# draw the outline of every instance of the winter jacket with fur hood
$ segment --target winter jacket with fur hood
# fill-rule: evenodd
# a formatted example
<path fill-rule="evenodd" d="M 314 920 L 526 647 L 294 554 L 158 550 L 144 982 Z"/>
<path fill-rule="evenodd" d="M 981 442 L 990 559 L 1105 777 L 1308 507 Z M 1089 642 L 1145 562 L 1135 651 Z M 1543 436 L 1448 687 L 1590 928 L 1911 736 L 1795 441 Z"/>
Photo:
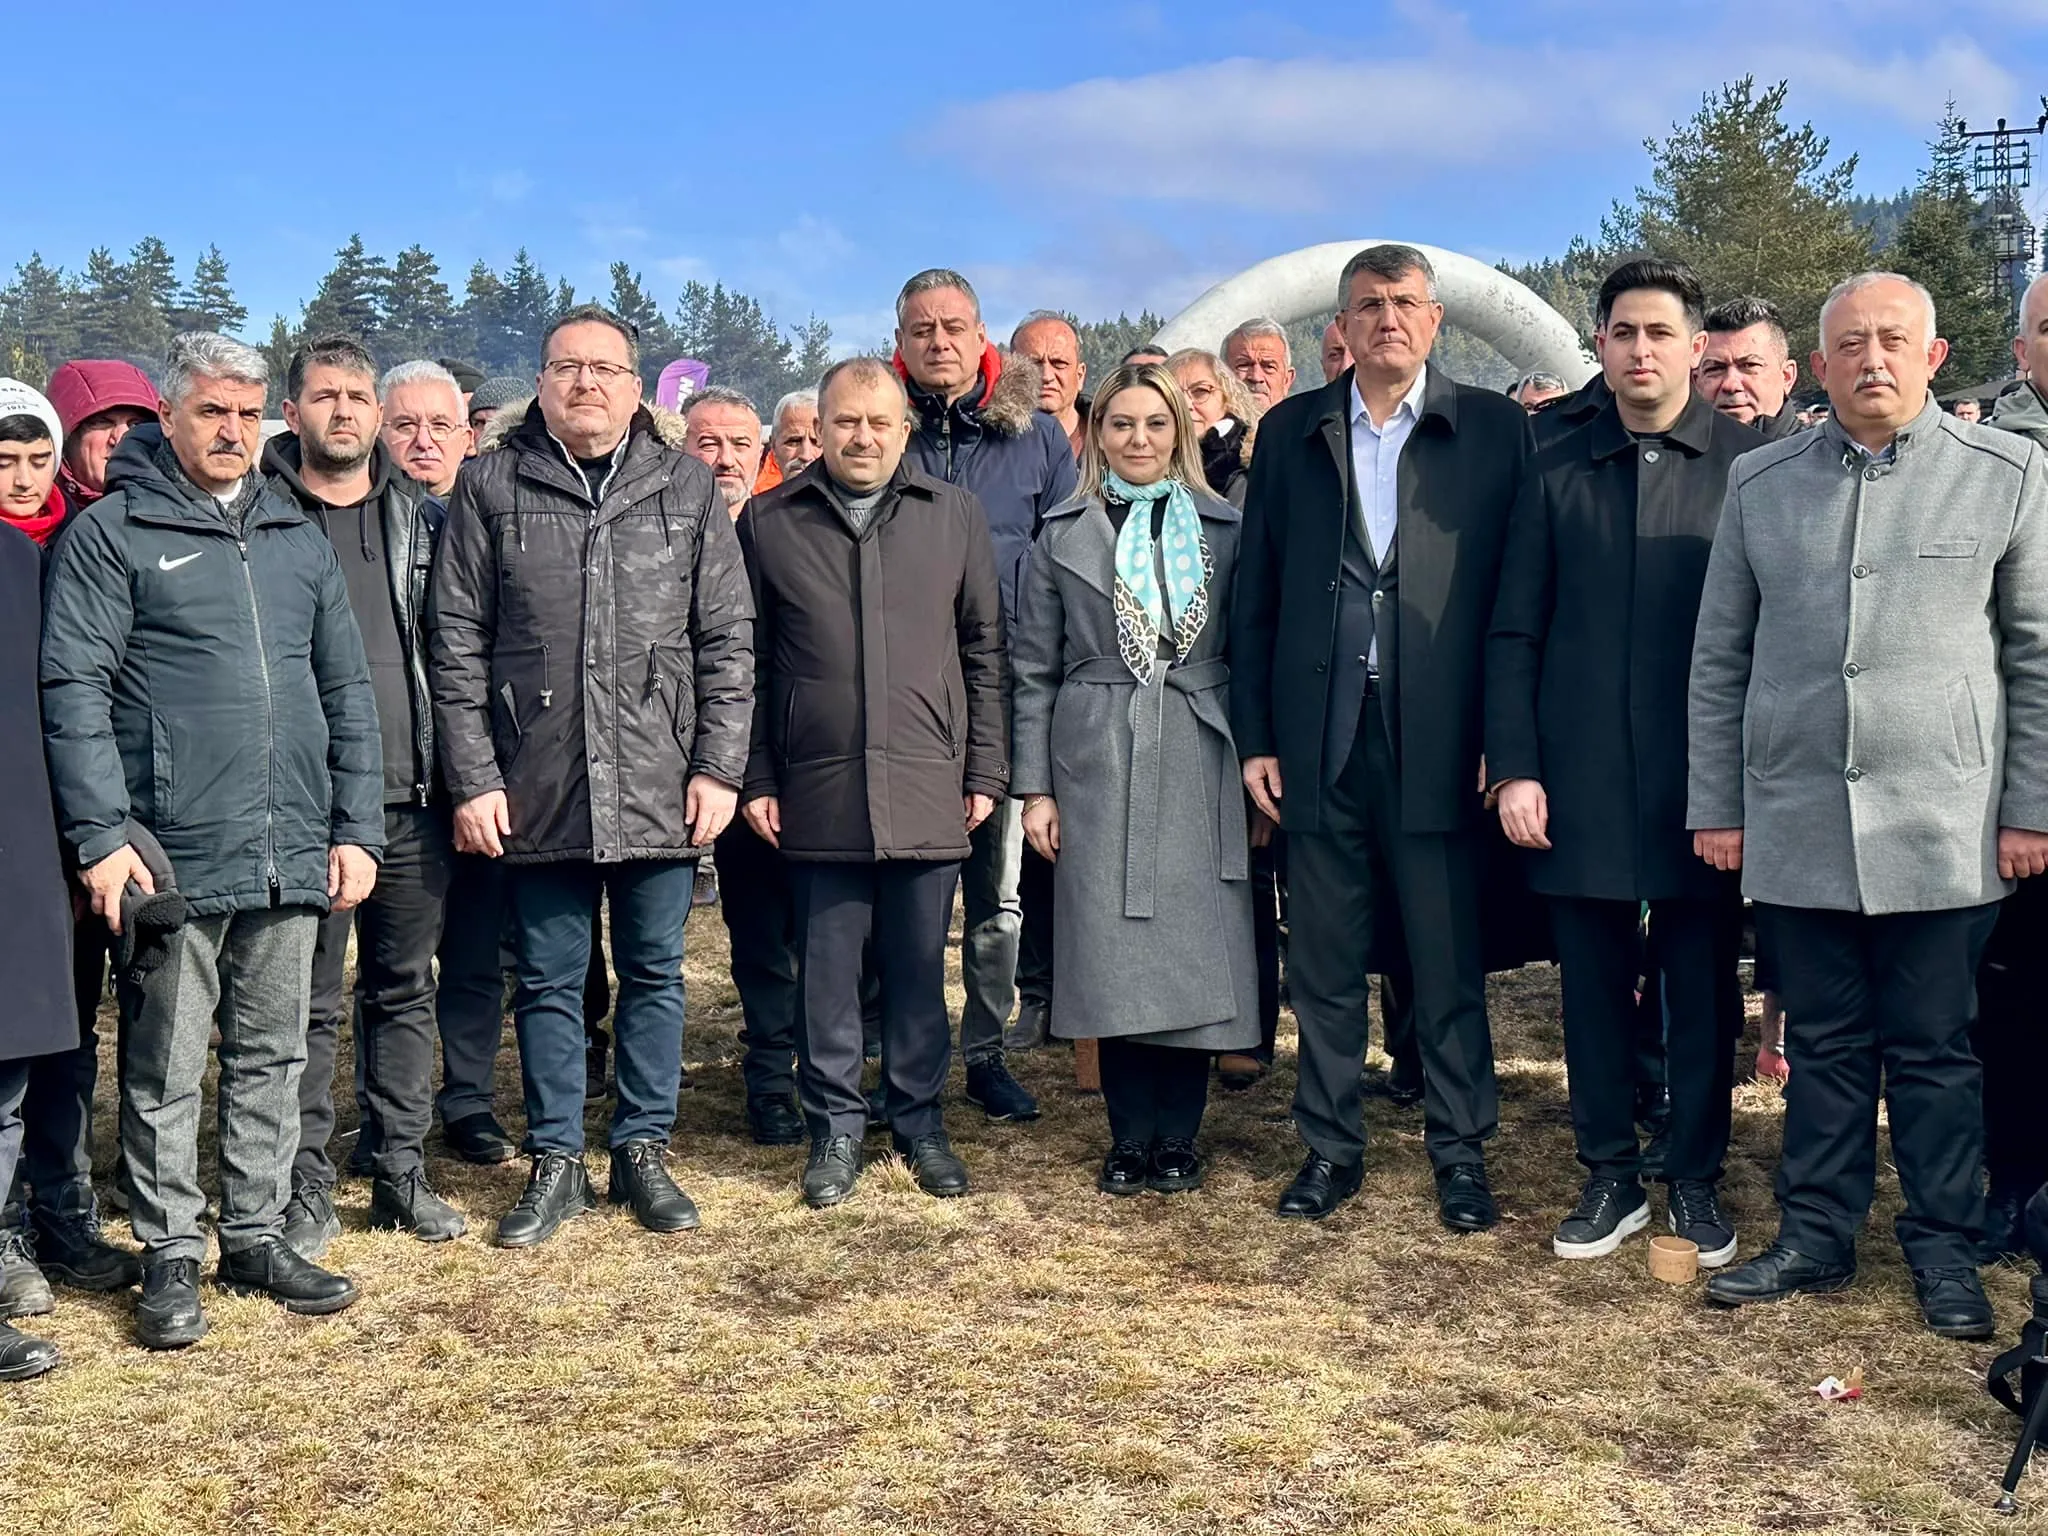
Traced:
<path fill-rule="evenodd" d="M 699 772 L 737 788 L 745 776 L 753 689 L 752 607 L 740 547 L 708 468 L 682 450 L 681 418 L 646 407 L 637 411 L 605 482 L 593 488 L 550 432 L 537 402 L 492 419 L 481 455 L 464 468 L 449 504 L 429 604 L 430 677 L 443 774 L 457 804 L 498 789 L 506 792 L 511 826 L 506 861 L 695 859 L 686 813 L 686 782 Z"/>
<path fill-rule="evenodd" d="M 1026 359 L 989 349 L 977 384 L 951 405 L 906 381 L 912 400 L 914 428 L 905 461 L 935 479 L 962 487 L 979 499 L 988 519 L 1001 593 L 1006 632 L 1015 628 L 1020 571 L 1046 513 L 1075 495 L 1077 475 L 1071 444 L 1056 419 L 1036 407 L 1040 385 L 1037 368 Z"/>

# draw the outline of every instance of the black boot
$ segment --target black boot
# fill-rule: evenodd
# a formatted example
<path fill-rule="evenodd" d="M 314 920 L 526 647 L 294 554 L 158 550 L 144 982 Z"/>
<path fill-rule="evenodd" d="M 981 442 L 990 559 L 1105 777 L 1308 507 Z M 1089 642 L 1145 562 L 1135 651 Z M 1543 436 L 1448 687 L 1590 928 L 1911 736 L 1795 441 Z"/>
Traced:
<path fill-rule="evenodd" d="M 771 1146 L 798 1145 L 809 1139 L 805 1122 L 793 1099 L 788 1094 L 772 1094 L 748 1099 L 746 1116 L 752 1138 L 756 1144 Z"/>
<path fill-rule="evenodd" d="M 93 1292 L 103 1292 L 131 1287 L 141 1282 L 141 1264 L 136 1255 L 105 1241 L 96 1205 L 88 1204 L 84 1210 L 58 1213 L 35 1210 L 33 1217 L 34 1243 L 38 1265 L 48 1277 L 73 1288 Z"/>
<path fill-rule="evenodd" d="M 195 1343 L 206 1335 L 209 1328 L 198 1293 L 199 1263 L 197 1259 L 184 1258 L 144 1264 L 142 1294 L 134 1315 L 137 1340 L 146 1348 L 154 1350 L 180 1349 Z"/>
<path fill-rule="evenodd" d="M 60 1351 L 55 1344 L 23 1334 L 0 1322 L 0 1382 L 22 1381 L 41 1375 L 54 1368 L 61 1360 Z"/>
<path fill-rule="evenodd" d="M 858 1181 L 861 1165 L 861 1148 L 854 1136 L 843 1135 L 814 1139 L 802 1178 L 802 1193 L 806 1203 L 814 1208 L 823 1208 L 841 1203 L 851 1195 Z"/>
<path fill-rule="evenodd" d="M 495 1239 L 497 1246 L 513 1248 L 535 1246 L 551 1237 L 563 1221 L 575 1218 L 596 1206 L 582 1158 L 564 1152 L 548 1151 L 533 1157 L 528 1182 L 517 1203 L 497 1224 Z"/>
<path fill-rule="evenodd" d="M 627 1142 L 611 1151 L 608 1199 L 612 1204 L 629 1204 L 639 1225 L 651 1231 L 665 1233 L 696 1229 L 701 1221 L 695 1204 L 677 1185 L 666 1169 L 666 1143 L 648 1139 Z"/>
<path fill-rule="evenodd" d="M 326 1315 L 343 1310 L 357 1300 L 358 1291 L 351 1281 L 305 1260 L 279 1238 L 266 1238 L 247 1248 L 221 1252 L 216 1277 L 218 1284 L 241 1295 L 264 1295 L 281 1304 L 287 1312 L 300 1315 Z"/>
<path fill-rule="evenodd" d="M 342 1229 L 333 1204 L 333 1185 L 317 1180 L 296 1182 L 283 1214 L 282 1242 L 297 1256 L 310 1263 L 319 1260 Z"/>
<path fill-rule="evenodd" d="M 379 1174 L 373 1180 L 368 1224 L 374 1229 L 409 1232 L 423 1242 L 438 1243 L 462 1236 L 466 1230 L 466 1219 L 437 1195 L 427 1182 L 422 1169 L 414 1168 L 392 1178 Z"/>

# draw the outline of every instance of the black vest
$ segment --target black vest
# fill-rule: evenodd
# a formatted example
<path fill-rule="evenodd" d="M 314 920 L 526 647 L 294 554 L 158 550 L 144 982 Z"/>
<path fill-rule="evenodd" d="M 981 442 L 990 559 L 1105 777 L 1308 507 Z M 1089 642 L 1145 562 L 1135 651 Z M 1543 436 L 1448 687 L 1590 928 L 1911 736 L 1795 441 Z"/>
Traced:
<path fill-rule="evenodd" d="M 1337 619 L 1330 668 L 1330 690 L 1326 719 L 1323 764 L 1326 783 L 1337 782 L 1353 749 L 1367 683 L 1375 671 L 1380 681 L 1380 701 L 1390 740 L 1398 746 L 1396 698 L 1398 627 L 1398 533 L 1376 565 L 1364 535 L 1366 522 L 1347 434 L 1339 468 L 1346 494 L 1346 531 L 1340 554 Z M 1376 670 L 1369 663 L 1376 637 L 1378 642 Z"/>

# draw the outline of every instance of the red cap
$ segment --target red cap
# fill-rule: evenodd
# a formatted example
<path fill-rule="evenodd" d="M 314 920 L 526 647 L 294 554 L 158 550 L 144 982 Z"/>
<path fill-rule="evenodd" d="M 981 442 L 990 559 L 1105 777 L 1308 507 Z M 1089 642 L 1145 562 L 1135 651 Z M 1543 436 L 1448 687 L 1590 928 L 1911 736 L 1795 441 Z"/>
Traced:
<path fill-rule="evenodd" d="M 154 415 L 158 412 L 159 392 L 143 370 L 129 362 L 114 360 L 74 360 L 59 367 L 50 377 L 45 392 L 57 412 L 67 437 L 74 433 L 81 423 L 97 414 L 116 407 L 131 406 Z"/>

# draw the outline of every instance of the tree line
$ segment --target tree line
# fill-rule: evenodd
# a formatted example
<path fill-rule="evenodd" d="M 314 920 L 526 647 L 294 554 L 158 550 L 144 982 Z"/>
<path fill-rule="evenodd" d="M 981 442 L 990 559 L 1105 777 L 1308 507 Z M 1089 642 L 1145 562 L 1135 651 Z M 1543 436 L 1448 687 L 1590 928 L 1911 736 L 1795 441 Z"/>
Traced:
<path fill-rule="evenodd" d="M 1916 185 L 1888 198 L 1855 195 L 1856 155 L 1834 159 L 1829 139 L 1786 118 L 1789 87 L 1742 78 L 1706 95 L 1694 117 L 1646 144 L 1651 180 L 1614 204 L 1594 237 L 1576 239 L 1560 257 L 1500 268 L 1547 299 L 1591 341 L 1594 298 L 1602 275 L 1626 254 L 1651 254 L 1690 261 L 1715 300 L 1751 293 L 1774 302 L 1785 316 L 1801 366 L 1815 341 L 1819 305 L 1840 277 L 1879 263 L 1921 280 L 1931 291 L 1952 356 L 1935 383 L 1942 391 L 2010 375 L 2010 322 L 1990 282 L 1994 208 L 1972 190 L 1969 147 L 1950 104 Z M 744 390 L 767 410 L 785 391 L 813 384 L 838 351 L 829 325 L 814 314 L 794 326 L 781 323 L 755 298 L 719 283 L 687 282 L 667 310 L 626 261 L 611 264 L 609 293 L 581 296 L 566 278 L 553 278 L 522 248 L 503 272 L 474 261 L 457 298 L 434 255 L 416 243 L 386 259 L 352 235 L 295 320 L 277 315 L 262 342 L 280 379 L 292 350 L 307 336 L 341 330 L 361 337 L 382 361 L 459 356 L 494 374 L 532 375 L 546 324 L 570 305 L 594 296 L 638 326 L 648 390 L 665 362 L 687 355 L 708 363 L 714 381 Z M 217 245 L 195 258 L 187 278 L 162 240 L 150 235 L 121 258 L 98 247 L 73 271 L 32 253 L 0 291 L 0 370 L 34 384 L 71 356 L 120 357 L 155 370 L 172 333 L 193 328 L 244 334 L 248 319 Z M 1164 322 L 1156 313 L 1088 321 L 1072 315 L 1091 377 L 1099 378 Z M 1475 339 L 1447 327 L 1440 358 L 1456 376 L 1487 386 L 1510 382 L 1514 370 Z M 1317 384 L 1321 317 L 1293 325 L 1299 389 Z"/>

